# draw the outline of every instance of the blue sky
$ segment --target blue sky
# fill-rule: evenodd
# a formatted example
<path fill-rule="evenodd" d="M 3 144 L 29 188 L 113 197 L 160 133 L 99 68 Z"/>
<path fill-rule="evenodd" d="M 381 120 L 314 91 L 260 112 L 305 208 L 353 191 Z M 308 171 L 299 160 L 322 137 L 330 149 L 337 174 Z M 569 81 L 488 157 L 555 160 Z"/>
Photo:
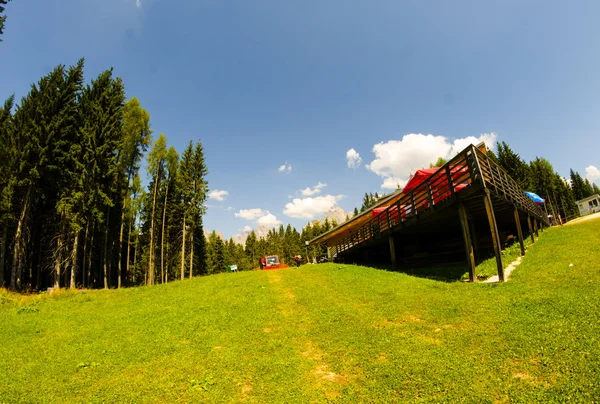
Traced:
<path fill-rule="evenodd" d="M 245 227 L 263 223 L 289 222 L 299 228 L 334 203 L 349 211 L 360 205 L 363 192 L 387 192 L 381 185 L 403 182 L 412 171 L 428 164 L 432 155 L 448 153 L 472 139 L 504 140 L 526 160 L 545 156 L 564 177 L 572 168 L 600 183 L 600 155 L 600 23 L 599 1 L 556 2 L 538 1 L 346 1 L 104 0 L 15 0 L 7 6 L 8 22 L 0 49 L 0 98 L 15 93 L 19 100 L 32 84 L 58 64 L 72 64 L 85 56 L 87 80 L 112 66 L 125 83 L 128 97 L 136 96 L 151 115 L 154 134 L 163 133 L 180 152 L 190 139 L 203 141 L 210 173 L 210 190 L 228 191 L 223 200 L 210 199 L 204 227 L 222 231 L 228 238 Z M 350 169 L 346 154 L 352 149 L 350 156 L 360 156 L 361 165 Z"/>

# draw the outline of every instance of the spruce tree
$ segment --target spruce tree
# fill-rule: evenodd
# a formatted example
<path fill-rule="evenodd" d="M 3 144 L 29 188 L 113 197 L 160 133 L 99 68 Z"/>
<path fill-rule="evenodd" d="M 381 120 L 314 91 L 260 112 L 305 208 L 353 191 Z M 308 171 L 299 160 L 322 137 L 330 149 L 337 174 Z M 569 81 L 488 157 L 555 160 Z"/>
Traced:
<path fill-rule="evenodd" d="M 153 285 L 155 281 L 155 261 L 156 219 L 157 217 L 156 210 L 158 202 L 158 193 L 159 187 L 165 175 L 165 168 L 167 152 L 167 139 L 162 132 L 155 142 L 148 156 L 148 173 L 153 179 L 153 184 L 152 195 L 152 212 L 150 218 L 150 235 L 148 273 L 148 284 Z"/>
<path fill-rule="evenodd" d="M 14 105 L 14 96 L 10 96 L 0 109 L 0 233 L 0 288 L 4 286 L 5 281 L 4 270 L 5 272 L 6 247 L 8 235 L 8 227 L 9 223 L 12 219 L 12 208 L 11 204 L 14 185 L 14 179 L 12 174 L 15 169 L 16 146 L 14 143 L 13 130 L 12 126 L 13 124 L 12 109 Z"/>
<path fill-rule="evenodd" d="M 1 14 L 4 12 L 5 8 L 4 6 L 9 2 L 12 0 L 0 0 L 0 35 L 2 35 L 5 27 L 5 24 L 7 16 Z M 0 42 L 2 42 L 2 38 L 0 38 Z"/>

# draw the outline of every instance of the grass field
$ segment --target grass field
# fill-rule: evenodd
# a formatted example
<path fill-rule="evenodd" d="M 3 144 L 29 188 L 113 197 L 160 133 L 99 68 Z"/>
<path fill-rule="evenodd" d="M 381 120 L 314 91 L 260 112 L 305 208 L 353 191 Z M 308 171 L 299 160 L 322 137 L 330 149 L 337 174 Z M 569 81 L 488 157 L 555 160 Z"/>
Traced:
<path fill-rule="evenodd" d="M 506 284 L 474 284 L 440 281 L 350 265 L 326 264 L 281 270 L 218 275 L 149 288 L 71 293 L 63 292 L 55 296 L 19 296 L 0 291 L 0 402 L 271 402 L 275 403 L 344 401 L 349 402 L 600 402 L 600 219 L 571 226 L 549 229 L 528 250 L 528 254 Z"/>

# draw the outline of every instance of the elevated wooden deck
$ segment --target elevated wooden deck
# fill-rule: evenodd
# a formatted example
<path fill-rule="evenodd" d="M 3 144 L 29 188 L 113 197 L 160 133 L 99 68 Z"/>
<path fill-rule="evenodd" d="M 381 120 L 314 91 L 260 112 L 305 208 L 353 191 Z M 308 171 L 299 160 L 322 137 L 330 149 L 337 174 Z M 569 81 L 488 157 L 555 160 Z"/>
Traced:
<path fill-rule="evenodd" d="M 491 239 L 498 263 L 499 278 L 503 280 L 502 264 L 500 251 L 501 247 L 496 215 L 504 222 L 512 220 L 524 254 L 521 226 L 526 225 L 532 235 L 537 232 L 538 226 L 549 225 L 546 213 L 527 196 L 524 191 L 503 169 L 489 158 L 484 144 L 477 147 L 470 145 L 408 194 L 402 194 L 394 200 L 379 214 L 352 231 L 317 237 L 310 244 L 326 242 L 330 258 L 341 258 L 354 251 L 370 245 L 380 244 L 381 240 L 388 239 L 392 266 L 396 265 L 395 239 L 403 238 L 417 232 L 427 231 L 431 235 L 436 235 L 436 225 L 447 226 L 460 222 L 472 279 L 475 278 L 474 244 L 475 230 L 473 221 L 482 219 L 489 224 Z M 445 234 L 440 227 L 439 234 Z"/>

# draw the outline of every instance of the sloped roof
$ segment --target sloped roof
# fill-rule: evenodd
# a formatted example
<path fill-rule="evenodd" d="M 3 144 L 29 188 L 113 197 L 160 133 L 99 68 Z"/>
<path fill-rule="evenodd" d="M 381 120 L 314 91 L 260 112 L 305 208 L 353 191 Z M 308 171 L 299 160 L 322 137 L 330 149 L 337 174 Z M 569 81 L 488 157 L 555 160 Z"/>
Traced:
<path fill-rule="evenodd" d="M 399 199 L 402 194 L 402 190 L 398 190 L 382 198 L 374 205 L 368 209 L 347 221 L 309 241 L 309 245 L 325 242 L 330 239 L 338 236 L 361 226 L 372 218 L 372 210 L 379 207 L 391 204 L 392 203 Z"/>

